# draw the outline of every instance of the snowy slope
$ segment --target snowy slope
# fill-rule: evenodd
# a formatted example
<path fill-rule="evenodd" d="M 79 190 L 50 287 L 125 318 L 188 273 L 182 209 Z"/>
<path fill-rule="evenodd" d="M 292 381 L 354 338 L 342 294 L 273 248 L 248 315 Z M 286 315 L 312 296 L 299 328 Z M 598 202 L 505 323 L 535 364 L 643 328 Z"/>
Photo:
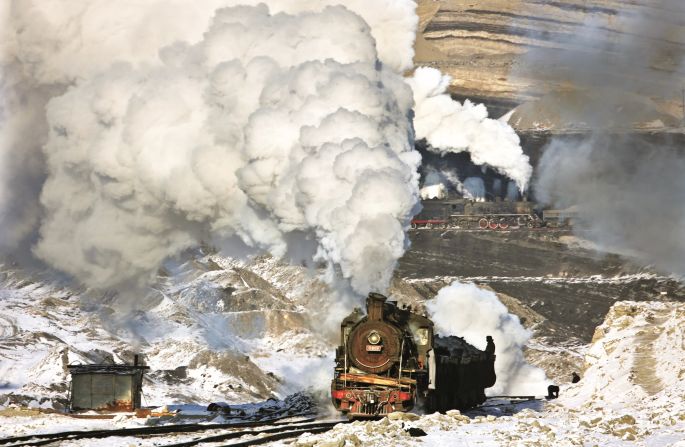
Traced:
<path fill-rule="evenodd" d="M 649 303 L 628 301 L 617 303 L 612 307 L 603 324 L 597 328 L 593 342 L 587 351 L 585 380 L 567 390 L 560 402 L 563 406 L 581 411 L 588 409 L 597 413 L 603 419 L 590 423 L 606 430 L 606 422 L 611 416 L 619 415 L 628 420 L 635 420 L 635 437 L 649 440 L 653 433 L 674 431 L 685 440 L 685 404 L 683 400 L 685 389 L 685 304 L 655 302 Z"/>
<path fill-rule="evenodd" d="M 614 305 L 602 325 L 598 328 L 593 342 L 587 350 L 587 367 L 579 384 L 562 386 L 560 399 L 532 404 L 503 405 L 470 412 L 464 415 L 454 412 L 443 415 L 395 415 L 377 422 L 362 422 L 338 427 L 332 432 L 320 436 L 304 435 L 294 444 L 301 447 L 350 446 L 372 445 L 377 446 L 551 446 L 685 446 L 685 382 L 685 304 L 656 302 L 619 302 Z M 410 427 L 422 428 L 428 435 L 414 439 L 405 431 Z"/>
<path fill-rule="evenodd" d="M 232 401 L 241 402 L 261 400 L 271 396 L 283 396 L 307 384 L 293 371 L 292 363 L 329 369 L 332 344 L 314 330 L 311 323 L 312 315 L 305 306 L 326 290 L 319 281 L 304 268 L 286 267 L 268 258 L 258 258 L 249 264 L 195 253 L 185 261 L 169 267 L 174 275 L 162 275 L 149 296 L 141 297 L 142 304 L 123 318 L 111 309 L 119 303 L 114 298 L 91 291 L 77 290 L 52 279 L 36 280 L 41 277 L 4 266 L 0 287 L 0 407 L 12 404 L 61 408 L 67 395 L 67 363 L 130 362 L 134 353 L 143 353 L 151 371 L 144 387 L 144 404 L 157 405 L 184 402 Z"/>
<path fill-rule="evenodd" d="M 62 282 L 3 266 L 0 287 L 0 406 L 60 407 L 68 393 L 64 362 L 130 361 L 134 352 L 143 352 L 152 370 L 145 385 L 145 405 L 211 401 L 252 402 L 286 394 L 313 385 L 322 388 L 330 378 L 332 339 L 321 321 L 327 290 L 315 273 L 303 267 L 286 266 L 268 257 L 242 262 L 197 252 L 164 271 L 142 306 L 123 323 L 112 311 L 113 298 L 66 286 Z M 463 414 L 396 416 L 394 420 L 343 425 L 323 436 L 302 436 L 296 446 L 361 445 L 424 445 L 505 446 L 538 445 L 666 446 L 685 439 L 685 384 L 685 304 L 666 302 L 617 302 L 597 329 L 592 344 L 577 351 L 585 354 L 586 368 L 578 385 L 563 384 L 559 400 L 496 405 Z M 57 415 L 8 416 L 0 411 L 0 424 L 10 432 L 54 431 L 74 422 Z M 394 285 L 404 298 L 420 302 L 422 295 L 408 283 L 400 280 Z M 77 423 L 84 426 L 139 425 L 145 420 Z M 410 427 L 422 428 L 428 436 L 413 439 L 406 431 Z M 534 348 L 543 353 L 565 348 L 540 345 Z M 525 315 L 535 321 L 539 316 Z"/>

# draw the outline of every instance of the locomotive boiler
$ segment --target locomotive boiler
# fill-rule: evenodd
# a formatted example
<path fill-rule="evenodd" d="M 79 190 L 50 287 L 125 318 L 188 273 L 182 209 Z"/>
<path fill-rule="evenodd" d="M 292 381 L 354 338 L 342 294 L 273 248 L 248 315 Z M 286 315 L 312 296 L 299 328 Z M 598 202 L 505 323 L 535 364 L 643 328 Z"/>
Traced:
<path fill-rule="evenodd" d="M 483 352 L 458 337 L 441 337 L 434 335 L 434 326 L 431 320 L 408 309 L 402 309 L 381 294 L 371 293 L 367 299 L 367 313 L 356 310 L 342 321 L 339 347 L 336 351 L 334 377 L 331 384 L 331 395 L 334 406 L 350 418 L 379 417 L 395 411 L 410 411 L 418 402 L 429 412 L 471 408 L 485 401 L 485 389 L 494 385 L 496 378 L 494 370 L 495 348 L 492 338 L 487 336 L 487 347 Z"/>

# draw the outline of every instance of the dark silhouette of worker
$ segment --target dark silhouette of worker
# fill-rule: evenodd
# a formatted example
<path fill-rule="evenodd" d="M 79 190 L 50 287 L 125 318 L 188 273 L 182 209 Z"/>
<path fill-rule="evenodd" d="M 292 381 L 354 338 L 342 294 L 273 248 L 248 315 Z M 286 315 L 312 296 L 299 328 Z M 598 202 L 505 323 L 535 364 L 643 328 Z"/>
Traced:
<path fill-rule="evenodd" d="M 488 354 L 493 355 L 495 352 L 495 345 L 492 337 L 488 335 L 486 338 L 487 344 L 485 352 Z"/>
<path fill-rule="evenodd" d="M 575 372 L 573 372 L 572 377 L 572 383 L 578 383 L 581 379 L 579 375 Z"/>
<path fill-rule="evenodd" d="M 555 399 L 559 397 L 559 386 L 553 385 L 549 385 L 548 388 L 548 395 L 545 397 L 548 399 Z"/>

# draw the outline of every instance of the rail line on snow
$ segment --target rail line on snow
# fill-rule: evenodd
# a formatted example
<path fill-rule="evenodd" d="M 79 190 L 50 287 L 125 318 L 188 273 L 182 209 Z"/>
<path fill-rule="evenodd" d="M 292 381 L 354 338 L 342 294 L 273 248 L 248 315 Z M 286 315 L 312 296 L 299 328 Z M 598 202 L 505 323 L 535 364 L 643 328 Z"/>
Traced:
<path fill-rule="evenodd" d="M 0 439 L 0 445 L 11 447 L 43 446 L 62 441 L 71 441 L 81 439 L 101 439 L 109 437 L 123 437 L 127 436 L 146 437 L 190 433 L 215 430 L 240 429 L 260 427 L 270 425 L 275 427 L 258 430 L 245 430 L 221 434 L 180 443 L 168 444 L 172 446 L 189 446 L 204 442 L 215 442 L 226 439 L 232 439 L 250 434 L 257 435 L 263 433 L 283 434 L 284 432 L 301 430 L 319 433 L 331 428 L 338 423 L 342 423 L 346 421 L 330 422 L 318 422 L 313 418 L 285 423 L 281 421 L 293 416 L 285 416 L 281 418 L 256 421 L 219 424 L 185 424 L 115 429 L 85 430 L 17 436 Z M 296 437 L 301 433 L 291 435 Z"/>
<path fill-rule="evenodd" d="M 123 437 L 127 436 L 142 437 L 153 437 L 178 434 L 225 430 L 237 430 L 229 432 L 200 437 L 186 441 L 157 444 L 161 447 L 192 447 L 202 443 L 215 443 L 237 439 L 246 436 L 254 436 L 254 438 L 226 444 L 225 447 L 248 447 L 297 437 L 305 433 L 319 434 L 330 430 L 337 424 L 352 422 L 348 420 L 328 421 L 318 421 L 314 418 L 310 418 L 291 422 L 282 421 L 293 416 L 284 416 L 279 418 L 255 421 L 218 424 L 184 424 L 116 429 L 84 430 L 28 435 L 4 438 L 0 438 L 0 444 L 9 447 L 17 447 L 42 446 L 64 441 L 70 441 L 82 439 L 101 439 L 111 437 Z M 486 400 L 507 399 L 507 403 L 486 403 L 473 410 L 543 400 L 537 396 L 491 396 Z"/>
<path fill-rule="evenodd" d="M 243 437 L 248 435 L 257 436 L 267 434 L 258 438 L 250 439 L 225 445 L 232 447 L 246 447 L 284 439 L 293 438 L 305 433 L 311 433 L 313 434 L 322 433 L 331 429 L 336 425 L 342 423 L 347 423 L 350 421 L 335 421 L 333 422 L 318 422 L 307 424 L 284 424 L 281 426 L 259 430 L 239 431 L 195 439 L 188 441 L 170 444 L 166 444 L 161 447 L 191 447 L 201 443 L 205 443 L 210 442 L 214 443 Z"/>

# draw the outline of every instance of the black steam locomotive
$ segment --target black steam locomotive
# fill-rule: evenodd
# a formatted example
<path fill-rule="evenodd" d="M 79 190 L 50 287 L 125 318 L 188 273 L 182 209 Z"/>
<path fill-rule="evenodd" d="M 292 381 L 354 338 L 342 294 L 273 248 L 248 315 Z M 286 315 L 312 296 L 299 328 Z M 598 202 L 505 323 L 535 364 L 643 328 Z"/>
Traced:
<path fill-rule="evenodd" d="M 495 346 L 491 337 L 487 337 L 487 350 L 482 351 L 467 343 L 460 337 L 440 337 L 434 335 L 432 321 L 408 309 L 401 309 L 393 302 L 386 302 L 386 297 L 372 292 L 367 299 L 367 316 L 357 310 L 343 320 L 341 326 L 341 343 L 336 352 L 336 365 L 331 387 L 332 402 L 337 409 L 352 418 L 379 417 L 395 411 L 409 411 L 420 401 L 428 412 L 471 408 L 485 401 L 484 389 L 493 386 L 496 380 L 494 368 Z"/>
<path fill-rule="evenodd" d="M 555 228 L 572 226 L 573 220 L 577 217 L 574 209 L 560 210 L 545 210 L 540 214 L 536 211 L 534 202 L 501 200 L 480 202 L 459 198 L 448 198 L 446 199 L 431 199 L 422 201 L 423 208 L 421 212 L 412 219 L 411 226 L 414 230 L 418 228 L 501 230 L 515 230 L 523 228 Z"/>

